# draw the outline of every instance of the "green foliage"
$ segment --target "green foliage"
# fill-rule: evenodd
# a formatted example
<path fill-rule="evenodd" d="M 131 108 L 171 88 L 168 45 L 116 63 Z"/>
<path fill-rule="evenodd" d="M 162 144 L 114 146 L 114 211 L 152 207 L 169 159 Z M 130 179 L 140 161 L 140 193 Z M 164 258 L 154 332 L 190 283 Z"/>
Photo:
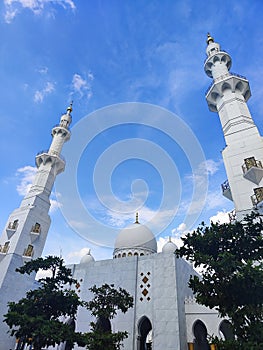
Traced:
<path fill-rule="evenodd" d="M 72 346 L 76 343 L 80 346 L 85 346 L 90 350 L 117 350 L 121 348 L 122 341 L 128 337 L 128 332 L 123 332 L 111 333 L 110 325 L 106 330 L 104 325 L 116 316 L 118 310 L 124 313 L 133 305 L 133 297 L 125 290 L 121 288 L 115 290 L 114 285 L 105 284 L 100 287 L 93 286 L 90 291 L 94 293 L 94 298 L 88 302 L 81 301 L 75 290 L 70 287 L 77 285 L 77 281 L 72 277 L 71 270 L 65 267 L 61 258 L 49 256 L 46 259 L 38 258 L 27 263 L 23 266 L 17 269 L 17 272 L 24 274 L 30 274 L 33 272 L 37 272 L 41 269 L 51 272 L 51 276 L 39 279 L 39 288 L 26 292 L 26 297 L 17 302 L 8 302 L 9 308 L 4 320 L 10 328 L 11 335 L 25 340 L 26 343 L 33 345 L 35 350 L 39 350 L 44 347 L 49 346 L 54 346 L 62 342 L 67 341 L 67 345 Z M 69 318 L 75 321 L 77 310 L 79 306 L 86 307 L 97 318 L 97 323 L 91 322 L 91 332 L 85 334 L 77 333 L 71 325 L 63 322 L 62 319 Z"/>
<path fill-rule="evenodd" d="M 128 333 L 126 332 L 120 332 L 114 333 L 108 332 L 96 331 L 93 327 L 92 332 L 91 332 L 84 335 L 85 343 L 87 344 L 86 346 L 88 350 L 117 350 L 121 349 L 123 340 L 128 337 Z"/>
<path fill-rule="evenodd" d="M 109 320 L 113 319 L 119 309 L 122 313 L 126 313 L 129 308 L 133 306 L 133 297 L 125 290 L 123 288 L 115 289 L 113 284 L 109 285 L 105 284 L 100 287 L 93 286 L 89 290 L 94 293 L 94 298 L 90 301 L 86 303 L 86 307 L 91 311 L 92 315 L 96 317 L 97 323 L 91 322 L 91 332 L 85 335 L 85 341 L 89 350 L 118 350 L 121 348 L 123 340 L 128 337 L 128 332 L 122 332 L 112 333 Z"/>
<path fill-rule="evenodd" d="M 221 350 L 262 350 L 263 346 L 263 341 L 259 342 L 247 341 L 246 342 L 237 340 L 219 340 L 218 338 L 214 338 L 212 342 L 216 345 L 216 349 Z"/>
<path fill-rule="evenodd" d="M 91 301 L 86 303 L 87 308 L 91 311 L 92 315 L 98 318 L 102 317 L 110 319 L 114 318 L 119 310 L 125 314 L 129 308 L 133 306 L 133 298 L 125 289 L 121 288 L 118 290 L 115 289 L 113 284 L 109 285 L 105 284 L 100 287 L 93 286 L 89 290 L 94 293 L 94 297 Z"/>
<path fill-rule="evenodd" d="M 48 256 L 46 259 L 39 258 L 26 263 L 25 265 L 16 270 L 22 274 L 36 272 L 41 269 L 51 271 L 51 277 L 46 277 L 39 280 L 40 285 L 38 289 L 28 291 L 25 298 L 23 298 L 16 303 L 12 301 L 8 303 L 9 308 L 4 320 L 10 328 L 10 333 L 18 338 L 28 339 L 32 339 L 30 342 L 34 345 L 34 349 L 40 349 L 43 347 L 57 344 L 64 341 L 74 344 L 76 342 L 81 343 L 81 335 L 75 332 L 70 325 L 66 324 L 61 321 L 60 317 L 66 317 L 74 320 L 76 315 L 78 306 L 83 305 L 75 291 L 69 288 L 78 281 L 72 278 L 71 271 L 63 265 L 63 260 L 57 257 Z"/>
<path fill-rule="evenodd" d="M 203 267 L 202 280 L 196 276 L 192 276 L 189 283 L 196 297 L 197 302 L 212 308 L 216 308 L 222 317 L 228 316 L 232 323 L 237 339 L 244 343 L 252 342 L 259 343 L 263 340 L 263 265 L 262 261 L 263 255 L 263 240 L 262 235 L 263 229 L 262 218 L 257 214 L 253 213 L 244 219 L 242 223 L 238 222 L 225 224 L 213 224 L 209 227 L 202 224 L 192 233 L 187 234 L 183 240 L 184 246 L 177 250 L 177 255 L 183 257 L 194 263 L 194 267 Z"/>

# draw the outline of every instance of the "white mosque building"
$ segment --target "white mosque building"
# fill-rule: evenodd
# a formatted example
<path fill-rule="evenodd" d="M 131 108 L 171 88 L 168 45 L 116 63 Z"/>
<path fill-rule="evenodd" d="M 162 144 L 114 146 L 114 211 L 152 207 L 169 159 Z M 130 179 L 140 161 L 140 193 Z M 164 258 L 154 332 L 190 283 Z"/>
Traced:
<path fill-rule="evenodd" d="M 79 294 L 82 299 L 89 300 L 92 296 L 88 289 L 94 284 L 98 286 L 107 283 L 124 288 L 134 297 L 134 307 L 125 314 L 119 314 L 111 323 L 112 331 L 128 331 L 129 336 L 124 342 L 124 350 L 166 349 L 171 350 L 205 350 L 210 349 L 207 339 L 209 334 L 230 338 L 231 334 L 228 321 L 219 318 L 217 312 L 197 304 L 188 286 L 189 276 L 197 273 L 190 264 L 183 259 L 175 257 L 176 245 L 170 241 L 165 244 L 161 253 L 157 253 L 157 244 L 154 234 L 144 225 L 140 224 L 137 214 L 134 224 L 120 231 L 116 239 L 112 259 L 97 261 L 89 253 L 82 258 L 79 264 L 70 265 L 73 275 L 80 283 Z M 222 153 L 228 179 L 222 186 L 223 195 L 233 201 L 235 212 L 231 212 L 231 220 L 238 220 L 255 208 L 262 212 L 263 202 L 263 141 L 251 116 L 246 103 L 251 94 L 248 79 L 230 72 L 231 58 L 229 54 L 221 50 L 219 44 L 208 34 L 205 67 L 205 72 L 213 81 L 206 94 L 209 109 L 219 114 L 226 143 L 226 147 Z M 0 316 L 7 312 L 7 301 L 19 300 L 34 284 L 34 276 L 20 276 L 13 271 L 26 261 L 41 256 L 50 224 L 50 219 L 48 213 L 50 205 L 49 197 L 57 174 L 64 170 L 65 163 L 60 155 L 64 142 L 70 139 L 71 105 L 61 118 L 59 126 L 52 129 L 53 140 L 48 151 L 36 156 L 37 172 L 32 187 L 21 203 L 20 207 L 11 213 L 0 239 Z M 87 310 L 80 308 L 74 325 L 77 331 L 87 332 L 92 318 Z M 4 322 L 0 322 L 0 350 L 16 348 L 15 340 L 6 333 L 8 329 Z M 68 349 L 67 344 L 59 344 L 58 349 Z M 76 346 L 74 349 L 83 349 Z"/>

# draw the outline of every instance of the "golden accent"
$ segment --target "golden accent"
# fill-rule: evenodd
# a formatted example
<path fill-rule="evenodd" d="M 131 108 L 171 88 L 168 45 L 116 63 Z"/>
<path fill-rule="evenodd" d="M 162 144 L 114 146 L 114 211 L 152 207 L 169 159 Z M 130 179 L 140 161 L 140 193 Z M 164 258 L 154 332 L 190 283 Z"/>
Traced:
<path fill-rule="evenodd" d="M 73 101 L 71 101 L 70 105 L 67 109 L 68 114 L 70 114 L 72 111 L 73 110 L 72 105 L 73 105 Z"/>
<path fill-rule="evenodd" d="M 207 40 L 206 41 L 209 46 L 209 44 L 210 42 L 214 42 L 214 38 L 209 34 L 211 33 L 207 33 Z"/>

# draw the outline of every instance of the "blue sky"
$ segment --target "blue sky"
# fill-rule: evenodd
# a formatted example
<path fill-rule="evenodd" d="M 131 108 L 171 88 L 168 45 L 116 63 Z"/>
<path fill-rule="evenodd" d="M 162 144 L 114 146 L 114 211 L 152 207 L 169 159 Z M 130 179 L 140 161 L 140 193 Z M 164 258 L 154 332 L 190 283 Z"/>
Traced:
<path fill-rule="evenodd" d="M 66 171 L 59 176 L 52 198 L 52 222 L 44 254 L 62 254 L 67 262 L 77 262 L 89 247 L 96 259 L 111 257 L 113 240 L 119 229 L 134 221 L 134 211 L 139 210 L 142 223 L 148 224 L 156 235 L 160 246 L 170 234 L 177 241 L 179 236 L 200 223 L 232 209 L 232 203 L 221 195 L 220 185 L 226 178 L 220 151 L 226 146 L 217 114 L 209 112 L 205 99 L 205 91 L 211 82 L 203 70 L 206 45 L 206 32 L 211 32 L 215 39 L 232 57 L 232 71 L 246 76 L 250 82 L 252 96 L 248 103 L 253 117 L 262 134 L 262 72 L 263 42 L 262 1 L 149 1 L 5 0 L 0 4 L 1 102 L 0 116 L 1 120 L 0 227 L 3 228 L 10 212 L 18 207 L 32 176 L 36 153 L 49 147 L 51 139 L 50 133 L 71 100 L 74 100 L 73 110 L 72 137 L 63 151 L 67 161 Z M 71 211 L 67 210 L 67 201 L 73 181 L 81 198 L 85 213 L 82 217 L 76 203 L 72 202 Z M 130 102 L 139 108 L 133 121 Z M 77 159 L 77 169 L 72 178 L 70 170 Z M 178 116 L 169 124 L 170 113 Z M 196 187 L 201 199 L 193 197 Z M 189 207 L 196 214 L 189 219 Z M 77 150 L 78 142 L 82 142 L 81 152 Z M 169 126 L 173 136 L 165 133 Z"/>

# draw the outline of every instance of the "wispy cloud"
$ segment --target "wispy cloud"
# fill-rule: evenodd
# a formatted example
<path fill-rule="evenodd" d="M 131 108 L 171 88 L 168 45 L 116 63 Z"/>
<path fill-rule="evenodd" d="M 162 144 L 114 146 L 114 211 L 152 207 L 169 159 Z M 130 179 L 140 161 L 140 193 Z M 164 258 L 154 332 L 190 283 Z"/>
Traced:
<path fill-rule="evenodd" d="M 55 84 L 51 82 L 46 82 L 46 83 L 43 89 L 35 91 L 34 98 L 34 102 L 39 103 L 43 102 L 44 98 L 48 95 L 52 93 L 55 89 Z"/>
<path fill-rule="evenodd" d="M 16 188 L 19 195 L 24 196 L 27 194 L 31 186 L 35 175 L 37 170 L 35 167 L 30 166 L 27 166 L 17 169 L 16 176 L 19 177 L 20 181 Z"/>
<path fill-rule="evenodd" d="M 76 6 L 73 0 L 19 0 L 4 0 L 5 10 L 5 14 L 4 16 L 6 23 L 11 23 L 16 16 L 24 9 L 28 9 L 32 11 L 34 15 L 38 15 L 42 14 L 46 7 L 49 5 L 54 7 L 56 5 L 62 6 L 65 10 L 69 8 L 71 10 L 75 10 Z"/>
<path fill-rule="evenodd" d="M 68 259 L 75 258 L 80 258 L 89 253 L 90 252 L 90 248 L 85 247 L 83 248 L 82 248 L 76 251 L 71 251 L 73 252 L 68 253 L 66 258 Z"/>
<path fill-rule="evenodd" d="M 30 166 L 26 166 L 16 170 L 16 175 L 19 180 L 19 182 L 16 188 L 17 191 L 20 196 L 25 196 L 29 191 L 37 171 L 37 168 Z M 58 208 L 61 208 L 61 204 L 55 197 L 53 191 L 51 195 L 53 198 L 49 199 L 51 204 L 50 211 L 51 213 L 55 212 Z"/>
<path fill-rule="evenodd" d="M 190 230 L 186 230 L 187 227 L 185 223 L 181 223 L 175 228 L 171 230 L 171 236 L 159 237 L 157 241 L 157 246 L 158 252 L 161 252 L 163 247 L 168 241 L 169 239 L 174 243 L 175 243 L 178 248 L 182 246 L 183 244 L 182 240 L 181 238 L 185 236 L 189 231 Z"/>
<path fill-rule="evenodd" d="M 72 95 L 74 94 L 78 94 L 80 98 L 84 97 L 89 100 L 92 96 L 93 95 L 92 88 L 92 82 L 94 79 L 94 77 L 92 73 L 90 72 L 87 74 L 81 75 L 76 73 L 73 75 L 72 80 L 71 87 L 72 85 L 72 90 L 70 94 Z"/>

